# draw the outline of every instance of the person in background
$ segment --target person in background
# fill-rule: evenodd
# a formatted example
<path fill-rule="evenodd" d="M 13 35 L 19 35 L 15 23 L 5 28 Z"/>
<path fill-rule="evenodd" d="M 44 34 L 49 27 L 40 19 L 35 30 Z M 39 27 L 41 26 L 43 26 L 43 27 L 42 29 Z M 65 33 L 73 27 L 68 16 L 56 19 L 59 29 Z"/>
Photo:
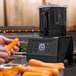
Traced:
<path fill-rule="evenodd" d="M 7 59 L 8 61 L 8 58 L 15 55 L 15 53 L 19 51 L 19 46 L 18 48 L 19 44 L 19 42 L 16 47 L 15 45 L 13 49 L 11 49 L 10 53 L 5 47 L 5 45 L 7 45 L 12 42 L 12 39 L 7 38 L 1 35 L 0 36 L 0 64 L 3 64 Z"/>

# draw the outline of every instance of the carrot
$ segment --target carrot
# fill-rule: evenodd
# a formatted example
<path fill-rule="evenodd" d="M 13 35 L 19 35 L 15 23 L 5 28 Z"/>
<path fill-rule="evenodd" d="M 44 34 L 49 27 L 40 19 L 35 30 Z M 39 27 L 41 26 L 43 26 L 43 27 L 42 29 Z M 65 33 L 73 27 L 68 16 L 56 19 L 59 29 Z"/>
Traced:
<path fill-rule="evenodd" d="M 5 46 L 9 51 L 16 45 L 17 45 L 17 44 L 19 41 L 18 37 L 17 39 L 16 37 L 11 43 Z"/>
<path fill-rule="evenodd" d="M 63 66 L 64 66 L 64 63 L 55 63 L 60 65 Z"/>
<path fill-rule="evenodd" d="M 20 72 L 24 72 L 24 67 L 25 69 L 26 64 L 22 64 L 24 65 L 18 66 L 18 65 L 13 67 L 12 65 L 11 68 L 16 70 Z"/>
<path fill-rule="evenodd" d="M 50 64 L 54 64 L 62 66 L 64 66 L 64 63 L 48 63 Z"/>
<path fill-rule="evenodd" d="M 19 71 L 21 72 L 25 72 L 25 65 L 27 64 L 23 64 L 20 68 L 19 66 Z"/>
<path fill-rule="evenodd" d="M 57 64 L 53 63 L 46 63 L 39 60 L 34 59 L 30 59 L 29 61 L 29 65 L 32 66 L 42 67 L 49 68 L 56 68 L 60 70 L 61 70 L 65 69 L 65 67 L 60 65 L 60 64 L 55 63 Z"/>
<path fill-rule="evenodd" d="M 25 72 L 31 72 L 42 73 L 50 75 L 52 75 L 50 71 L 43 69 L 44 70 L 40 69 L 37 69 L 33 67 L 27 66 L 29 67 L 24 67 L 23 70 Z"/>
<path fill-rule="evenodd" d="M 51 72 L 52 75 L 58 76 L 59 74 L 59 70 L 56 68 L 50 68 L 38 67 L 31 67 L 30 65 L 30 67 L 35 69 L 46 70 L 50 72 Z"/>
<path fill-rule="evenodd" d="M 41 73 L 31 72 L 26 72 L 21 76 L 49 76 L 51 75 Z"/>
<path fill-rule="evenodd" d="M 58 66 L 60 70 L 61 70 L 65 69 L 64 65 L 63 65 L 59 63 L 46 63 L 49 65 L 54 66 Z"/>
<path fill-rule="evenodd" d="M 0 72 L 0 76 L 3 76 L 3 74 L 4 73 Z"/>

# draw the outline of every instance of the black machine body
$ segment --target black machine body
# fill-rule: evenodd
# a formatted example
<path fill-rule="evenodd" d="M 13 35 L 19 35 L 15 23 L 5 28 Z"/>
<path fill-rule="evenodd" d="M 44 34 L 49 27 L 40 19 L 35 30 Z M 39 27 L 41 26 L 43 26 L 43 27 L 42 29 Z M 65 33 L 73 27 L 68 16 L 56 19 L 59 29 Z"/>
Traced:
<path fill-rule="evenodd" d="M 47 62 L 64 62 L 65 59 L 67 59 L 70 64 L 72 61 L 73 47 L 73 40 L 71 36 L 66 37 L 64 36 L 61 37 L 57 37 L 45 38 L 33 38 L 29 39 L 28 45 L 27 56 L 27 60 L 32 59 L 32 58 L 41 60 Z"/>
<path fill-rule="evenodd" d="M 61 36 L 66 36 L 66 6 L 56 5 L 45 5 L 39 8 L 39 21 L 40 25 L 39 23 L 40 27 L 40 36 L 43 37 L 48 37 Z"/>

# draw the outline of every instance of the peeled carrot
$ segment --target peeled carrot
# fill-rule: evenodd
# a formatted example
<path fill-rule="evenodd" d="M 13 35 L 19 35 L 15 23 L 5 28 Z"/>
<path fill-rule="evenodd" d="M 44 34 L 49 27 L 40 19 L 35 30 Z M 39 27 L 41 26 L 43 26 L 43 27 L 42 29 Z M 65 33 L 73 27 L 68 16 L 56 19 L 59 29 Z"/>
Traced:
<path fill-rule="evenodd" d="M 16 75 L 18 73 L 18 70 L 17 69 L 13 69 L 13 68 L 3 68 L 3 69 L 1 69 L 0 74 L 3 74 L 2 76 L 13 76 L 13 75 Z M 1 75 L 0 76 L 1 76 Z"/>
<path fill-rule="evenodd" d="M 49 65 L 54 66 L 58 66 L 60 70 L 61 70 L 65 69 L 64 65 L 63 65 L 59 63 L 46 63 Z"/>
<path fill-rule="evenodd" d="M 52 75 L 50 71 L 43 69 L 44 70 L 40 69 L 37 69 L 33 67 L 27 66 L 29 67 L 24 67 L 23 71 L 24 69 L 24 72 L 32 72 L 41 73 L 45 74 Z"/>
<path fill-rule="evenodd" d="M 19 41 L 18 37 L 17 39 L 16 37 L 11 43 L 5 46 L 9 51 L 16 45 L 17 45 L 17 44 Z"/>
<path fill-rule="evenodd" d="M 48 63 L 50 64 L 54 64 L 62 66 L 64 66 L 64 63 Z"/>
<path fill-rule="evenodd" d="M 41 73 L 31 72 L 26 72 L 21 76 L 49 76 L 51 75 Z"/>
<path fill-rule="evenodd" d="M 25 73 L 25 65 L 27 64 L 22 65 L 20 68 L 19 66 L 19 71 L 23 73 L 24 71 Z"/>
<path fill-rule="evenodd" d="M 51 72 L 52 75 L 57 76 L 59 75 L 59 70 L 56 68 L 50 68 L 38 67 L 31 67 L 30 65 L 30 67 L 35 69 L 46 70 L 50 72 Z"/>
<path fill-rule="evenodd" d="M 55 63 L 62 66 L 64 66 L 64 63 Z"/>
<path fill-rule="evenodd" d="M 60 64 L 55 63 L 57 64 L 53 63 L 46 63 L 39 60 L 34 59 L 30 59 L 29 61 L 29 65 L 32 66 L 42 67 L 49 68 L 56 68 L 60 70 L 61 70 L 65 69 L 65 67 L 60 65 Z"/>
<path fill-rule="evenodd" d="M 25 72 L 24 69 L 26 65 L 27 64 L 24 64 L 20 66 L 18 65 L 13 67 L 12 65 L 11 68 L 14 69 L 15 69 L 20 72 Z"/>

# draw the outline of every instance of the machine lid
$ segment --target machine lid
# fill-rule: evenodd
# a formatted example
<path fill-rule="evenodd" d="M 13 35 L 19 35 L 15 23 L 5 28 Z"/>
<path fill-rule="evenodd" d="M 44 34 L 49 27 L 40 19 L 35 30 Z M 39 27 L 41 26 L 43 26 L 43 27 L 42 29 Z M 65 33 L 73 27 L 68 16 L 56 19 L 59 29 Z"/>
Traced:
<path fill-rule="evenodd" d="M 66 8 L 67 6 L 66 5 L 62 5 L 52 4 L 47 4 L 49 5 L 44 5 L 39 8 L 51 7 L 61 7 Z"/>

